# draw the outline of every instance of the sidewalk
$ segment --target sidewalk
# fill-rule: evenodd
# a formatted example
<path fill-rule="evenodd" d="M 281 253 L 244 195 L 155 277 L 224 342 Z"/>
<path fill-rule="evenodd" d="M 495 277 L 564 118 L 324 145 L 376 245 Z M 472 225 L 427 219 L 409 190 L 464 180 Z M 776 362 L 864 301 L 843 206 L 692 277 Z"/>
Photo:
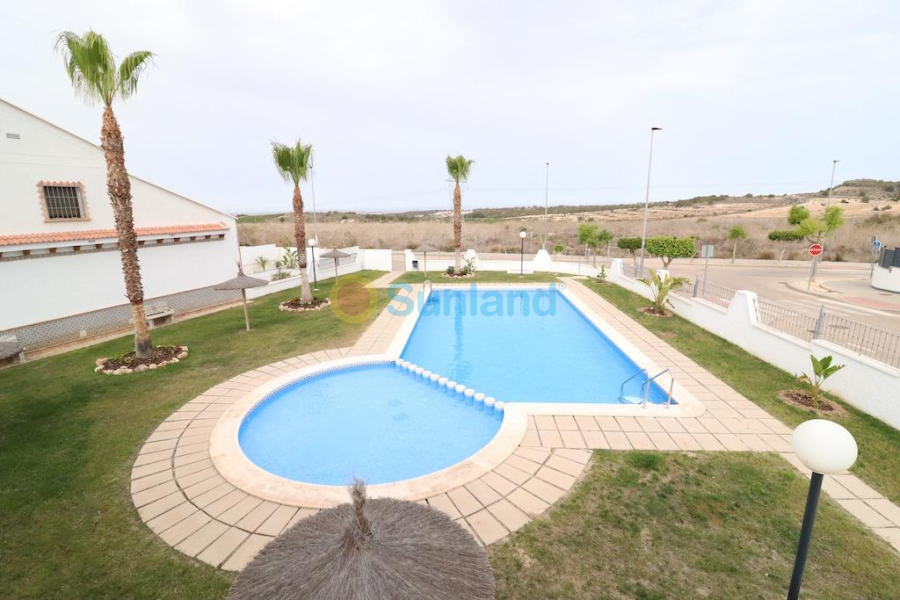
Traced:
<path fill-rule="evenodd" d="M 807 290 L 807 280 L 790 280 L 786 282 L 791 289 L 805 293 L 843 302 L 848 304 L 867 308 L 900 313 L 900 295 L 871 287 L 868 278 L 854 278 L 852 279 L 822 279 L 812 284 L 811 289 Z"/>

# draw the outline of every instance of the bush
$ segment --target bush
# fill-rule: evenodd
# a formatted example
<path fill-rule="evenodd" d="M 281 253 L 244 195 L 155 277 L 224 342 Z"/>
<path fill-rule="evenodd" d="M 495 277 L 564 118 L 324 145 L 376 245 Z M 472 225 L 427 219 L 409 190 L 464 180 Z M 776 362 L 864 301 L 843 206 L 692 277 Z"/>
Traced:
<path fill-rule="evenodd" d="M 656 236 L 646 240 L 645 247 L 650 255 L 661 258 L 663 262 L 664 268 L 668 268 L 669 264 L 676 258 L 689 258 L 693 256 L 695 252 L 695 241 L 693 237 L 686 237 L 680 238 L 664 236 Z"/>
<path fill-rule="evenodd" d="M 453 276 L 455 272 L 455 268 L 452 266 L 448 266 L 445 272 L 448 275 Z"/>

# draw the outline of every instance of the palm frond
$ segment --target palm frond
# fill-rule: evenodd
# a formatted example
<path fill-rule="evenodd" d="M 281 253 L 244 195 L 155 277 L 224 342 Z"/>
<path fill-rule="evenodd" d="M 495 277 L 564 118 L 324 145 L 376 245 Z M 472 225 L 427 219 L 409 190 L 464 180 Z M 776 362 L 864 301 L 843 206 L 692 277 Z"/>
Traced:
<path fill-rule="evenodd" d="M 285 181 L 292 181 L 295 185 L 299 185 L 300 181 L 306 181 L 312 156 L 312 144 L 304 144 L 298 139 L 296 143 L 292 146 L 281 144 L 274 140 L 271 142 L 274 162 L 279 173 Z"/>
<path fill-rule="evenodd" d="M 468 178 L 473 160 L 468 160 L 462 155 L 454 157 L 448 155 L 446 159 L 446 164 L 448 173 L 455 182 L 466 181 Z"/>
<path fill-rule="evenodd" d="M 147 53 L 137 53 L 129 55 L 130 63 L 126 69 L 127 79 L 127 90 L 123 89 L 115 58 L 105 38 L 99 33 L 90 30 L 82 36 L 69 31 L 64 32 L 59 35 L 55 44 L 56 50 L 63 55 L 66 71 L 76 93 L 91 102 L 100 102 L 109 107 L 118 93 L 126 97 L 135 90 L 137 76 L 148 56 L 140 56 Z"/>
<path fill-rule="evenodd" d="M 118 70 L 117 91 L 121 98 L 125 99 L 129 97 L 136 91 L 139 79 L 141 75 L 152 62 L 153 53 L 149 51 L 137 51 L 126 56 L 119 66 Z"/>

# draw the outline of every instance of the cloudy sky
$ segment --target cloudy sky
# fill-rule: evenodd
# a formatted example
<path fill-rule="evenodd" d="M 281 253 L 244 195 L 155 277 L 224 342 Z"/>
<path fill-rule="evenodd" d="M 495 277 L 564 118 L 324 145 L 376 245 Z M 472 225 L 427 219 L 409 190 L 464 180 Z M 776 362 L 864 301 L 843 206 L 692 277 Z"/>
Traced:
<path fill-rule="evenodd" d="M 0 0 L 0 97 L 89 139 L 99 140 L 100 111 L 74 98 L 53 43 L 59 31 L 96 29 L 107 37 L 118 55 L 145 48 L 158 54 L 137 95 L 119 108 L 130 172 L 232 213 L 289 210 L 290 192 L 271 166 L 269 140 L 288 142 L 298 137 L 314 145 L 317 210 L 409 210 L 451 206 L 443 157 L 460 152 L 476 161 L 464 200 L 467 207 L 544 204 L 544 163 L 550 162 L 550 203 L 607 203 L 643 201 L 650 126 L 662 126 L 655 143 L 652 199 L 673 199 L 716 193 L 777 193 L 826 188 L 833 158 L 841 158 L 837 178 L 900 179 L 897 153 L 900 44 L 900 5 L 889 1 L 852 2 L 739 0 L 634 2 L 497 0 L 393 1 L 218 0 L 213 2 L 167 0 L 59 2 Z"/>

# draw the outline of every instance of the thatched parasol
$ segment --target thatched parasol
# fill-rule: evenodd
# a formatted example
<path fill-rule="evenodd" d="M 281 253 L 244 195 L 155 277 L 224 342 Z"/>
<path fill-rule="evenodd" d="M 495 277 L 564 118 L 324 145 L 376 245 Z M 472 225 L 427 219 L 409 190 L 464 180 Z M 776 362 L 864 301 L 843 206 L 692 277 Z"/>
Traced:
<path fill-rule="evenodd" d="M 386 498 L 366 501 L 364 484 L 358 481 L 350 491 L 354 502 L 326 510 L 302 520 L 266 546 L 238 576 L 229 595 L 234 600 L 298 599 L 335 600 L 403 599 L 454 600 L 488 600 L 494 597 L 494 578 L 485 553 L 472 536 L 443 513 L 422 504 Z"/>
<path fill-rule="evenodd" d="M 250 325 L 247 306 L 246 289 L 268 285 L 268 282 L 262 279 L 251 277 L 243 274 L 241 266 L 239 264 L 237 277 L 224 282 L 214 287 L 215 290 L 240 290 L 242 295 L 246 331 L 250 332 Z"/>
<path fill-rule="evenodd" d="M 338 281 L 338 260 L 342 258 L 347 258 L 351 256 L 350 254 L 341 251 L 336 249 L 330 251 L 320 255 L 320 258 L 333 258 L 335 267 L 335 285 Z"/>
<path fill-rule="evenodd" d="M 427 252 L 435 252 L 439 250 L 427 244 L 422 245 L 417 247 L 416 251 L 423 253 L 423 257 L 424 275 L 427 276 Z"/>

